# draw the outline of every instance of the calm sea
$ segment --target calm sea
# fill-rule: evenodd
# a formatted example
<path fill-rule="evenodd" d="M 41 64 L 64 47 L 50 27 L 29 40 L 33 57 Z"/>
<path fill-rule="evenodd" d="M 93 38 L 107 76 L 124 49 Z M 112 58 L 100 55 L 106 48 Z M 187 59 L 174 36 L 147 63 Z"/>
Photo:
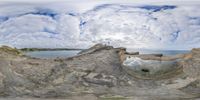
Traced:
<path fill-rule="evenodd" d="M 40 51 L 26 52 L 25 55 L 26 55 L 37 58 L 55 58 L 59 57 L 60 58 L 64 58 L 71 57 L 76 55 L 81 51 L 79 50 L 59 50 L 55 51 Z M 141 55 L 142 54 L 158 54 L 169 55 L 182 54 L 187 53 L 190 51 L 188 50 L 127 50 L 130 51 L 139 51 Z"/>
<path fill-rule="evenodd" d="M 81 51 L 79 50 L 59 50 L 55 51 L 40 51 L 26 52 L 25 55 L 30 56 L 36 58 L 55 58 L 59 57 L 60 58 L 64 58 L 71 57 L 76 55 Z"/>
<path fill-rule="evenodd" d="M 144 49 L 146 50 L 138 49 L 129 49 L 126 51 L 135 52 L 139 52 L 141 54 L 157 54 L 170 55 L 183 54 L 188 53 L 191 51 L 189 50 L 148 50 Z"/>

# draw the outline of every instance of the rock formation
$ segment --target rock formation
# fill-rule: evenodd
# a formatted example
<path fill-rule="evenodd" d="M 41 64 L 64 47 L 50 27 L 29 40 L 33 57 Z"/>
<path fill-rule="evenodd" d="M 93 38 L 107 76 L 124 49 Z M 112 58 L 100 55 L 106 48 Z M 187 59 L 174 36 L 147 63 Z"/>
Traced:
<path fill-rule="evenodd" d="M 138 53 L 132 54 L 127 53 L 125 48 L 114 48 L 111 46 L 107 46 L 99 44 L 93 47 L 83 51 L 76 56 L 68 58 L 46 59 L 38 59 L 25 56 L 16 49 L 8 47 L 0 47 L 0 98 L 11 98 L 15 97 L 26 98 L 55 98 L 59 99 L 66 98 L 70 100 L 115 100 L 187 100 L 197 100 L 200 95 L 200 49 L 194 49 L 188 54 L 177 55 L 173 56 L 149 55 L 141 55 Z"/>

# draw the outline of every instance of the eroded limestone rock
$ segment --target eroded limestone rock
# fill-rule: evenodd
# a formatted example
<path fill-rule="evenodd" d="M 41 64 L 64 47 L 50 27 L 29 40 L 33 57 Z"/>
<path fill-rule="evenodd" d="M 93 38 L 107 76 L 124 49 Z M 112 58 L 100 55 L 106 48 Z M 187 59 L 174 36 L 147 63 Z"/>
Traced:
<path fill-rule="evenodd" d="M 173 74 L 177 72 L 181 67 L 181 65 L 179 65 L 177 60 L 169 61 L 150 60 L 144 60 L 140 58 L 136 57 L 131 57 L 129 58 L 128 58 L 123 62 L 124 68 L 126 71 L 126 72 L 130 74 L 134 77 L 136 77 L 146 79 L 153 79 L 171 77 L 170 73 L 171 74 Z"/>
<path fill-rule="evenodd" d="M 140 100 L 170 100 L 195 99 L 199 97 L 200 91 L 199 87 L 200 57 L 200 49 L 193 49 L 191 53 L 187 54 L 168 56 L 146 55 L 130 55 L 127 53 L 125 48 L 116 48 L 99 44 L 91 48 L 82 52 L 78 55 L 74 57 L 62 59 L 37 59 L 19 55 L 16 55 L 16 49 L 12 51 L 11 47 L 9 52 L 5 51 L 5 49 L 0 49 L 0 96 L 5 98 L 12 97 L 46 98 L 63 98 L 81 100 L 84 98 L 93 100 L 98 99 L 118 99 L 118 98 L 131 100 L 135 99 Z M 136 63 L 133 59 L 128 62 L 125 61 L 133 57 L 134 57 L 140 60 Z M 133 68 L 126 69 L 131 66 Z"/>

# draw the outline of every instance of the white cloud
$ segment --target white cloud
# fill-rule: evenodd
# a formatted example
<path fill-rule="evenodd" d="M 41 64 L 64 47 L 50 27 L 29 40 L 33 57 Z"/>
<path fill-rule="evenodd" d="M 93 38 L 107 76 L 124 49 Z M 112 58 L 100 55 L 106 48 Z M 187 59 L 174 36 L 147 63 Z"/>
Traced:
<path fill-rule="evenodd" d="M 112 5 L 110 6 L 106 6 L 102 7 L 97 10 L 86 13 L 85 14 L 82 19 L 86 22 L 83 28 L 82 28 L 83 38 L 90 39 L 93 41 L 101 41 L 122 46 L 126 46 L 130 48 L 134 48 L 169 49 L 186 49 L 194 47 L 200 47 L 199 41 L 200 22 L 200 14 L 193 14 L 194 12 L 198 12 L 198 6 L 178 6 L 177 8 L 172 6 L 172 10 L 169 5 L 169 9 L 164 10 L 156 11 L 152 11 L 159 9 L 153 6 L 150 6 L 144 9 L 138 8 L 134 6 L 126 6 Z"/>
<path fill-rule="evenodd" d="M 44 6 L 43 3 L 35 4 L 22 4 L 24 3 L 16 4 L 6 4 L 0 7 L 0 44 L 6 44 L 18 47 L 61 47 L 84 48 L 96 43 L 100 42 L 107 43 L 117 46 L 124 46 L 130 48 L 164 49 L 188 49 L 200 46 L 200 16 L 198 3 L 194 4 L 192 3 L 184 5 L 179 4 L 178 6 L 162 6 L 158 5 L 159 3 L 154 4 L 158 6 L 150 6 L 134 4 L 128 4 L 101 5 L 108 2 L 103 1 L 87 2 L 83 2 L 79 4 L 76 4 L 77 0 L 73 1 L 68 1 L 68 3 L 48 3 Z M 120 4 L 120 1 L 115 2 Z M 167 4 L 170 2 L 164 2 Z M 138 3 L 144 3 L 142 2 L 138 2 Z M 95 7 L 96 5 L 100 6 Z M 137 1 L 133 2 L 136 3 Z"/>

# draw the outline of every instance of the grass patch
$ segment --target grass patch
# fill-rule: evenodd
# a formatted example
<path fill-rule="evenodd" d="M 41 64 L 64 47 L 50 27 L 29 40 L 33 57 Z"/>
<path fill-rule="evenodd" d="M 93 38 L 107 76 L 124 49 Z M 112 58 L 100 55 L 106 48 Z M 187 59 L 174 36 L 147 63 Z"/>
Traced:
<path fill-rule="evenodd" d="M 3 46 L 1 47 L 0 48 L 0 52 L 2 52 L 14 55 L 21 55 L 23 53 L 21 51 L 15 48 L 12 48 L 8 46 Z"/>

